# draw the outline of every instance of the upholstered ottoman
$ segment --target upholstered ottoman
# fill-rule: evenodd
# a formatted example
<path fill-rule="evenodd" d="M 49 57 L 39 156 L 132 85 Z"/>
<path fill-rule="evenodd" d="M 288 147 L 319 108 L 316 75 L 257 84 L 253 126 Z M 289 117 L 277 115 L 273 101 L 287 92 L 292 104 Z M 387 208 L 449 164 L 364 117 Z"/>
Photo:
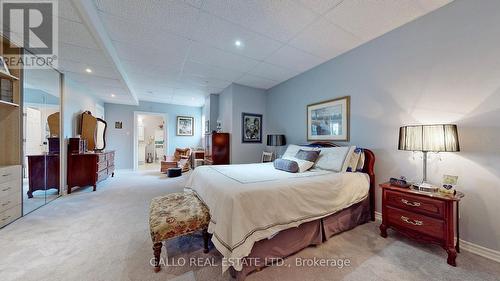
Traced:
<path fill-rule="evenodd" d="M 164 196 L 153 198 L 150 207 L 150 232 L 153 244 L 153 248 L 155 261 L 155 272 L 161 271 L 160 262 L 160 258 L 163 241 L 202 230 L 204 241 L 204 252 L 208 253 L 208 245 L 210 236 L 207 231 L 210 218 L 209 212 L 206 206 L 198 198 L 193 192 L 184 192 L 182 193 L 172 193 Z"/>
<path fill-rule="evenodd" d="M 167 176 L 170 177 L 178 177 L 182 175 L 182 169 L 180 168 L 169 168 L 167 171 Z"/>

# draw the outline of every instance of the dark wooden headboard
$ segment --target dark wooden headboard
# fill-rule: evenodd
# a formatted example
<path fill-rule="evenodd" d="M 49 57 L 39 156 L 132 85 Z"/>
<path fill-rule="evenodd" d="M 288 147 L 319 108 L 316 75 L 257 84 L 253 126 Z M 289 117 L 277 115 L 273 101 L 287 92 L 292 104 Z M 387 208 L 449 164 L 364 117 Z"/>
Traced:
<path fill-rule="evenodd" d="M 374 153 L 370 149 L 362 148 L 365 155 L 365 159 L 364 166 L 361 172 L 368 174 L 370 179 L 370 187 L 369 191 L 370 201 L 370 210 L 371 220 L 375 222 L 375 175 L 374 171 L 375 157 Z M 330 142 L 322 141 L 317 142 L 313 142 L 307 145 L 317 147 L 340 147 L 340 145 Z"/>

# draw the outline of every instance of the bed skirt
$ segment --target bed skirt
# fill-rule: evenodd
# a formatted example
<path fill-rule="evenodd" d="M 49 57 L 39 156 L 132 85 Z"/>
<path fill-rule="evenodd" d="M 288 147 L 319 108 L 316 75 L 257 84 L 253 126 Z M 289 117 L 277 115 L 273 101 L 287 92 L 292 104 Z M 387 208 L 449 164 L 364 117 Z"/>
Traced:
<path fill-rule="evenodd" d="M 291 228 L 280 232 L 270 239 L 264 239 L 255 243 L 250 254 L 246 258 L 242 271 L 236 271 L 232 268 L 230 269 L 231 275 L 239 281 L 243 281 L 246 276 L 267 266 L 271 266 L 273 261 L 287 257 L 311 245 L 318 245 L 327 240 L 334 235 L 351 229 L 359 225 L 370 221 L 370 205 L 369 198 L 360 202 L 327 217 L 313 221 L 305 223 L 297 227 Z M 263 261 L 268 261 L 265 265 Z"/>

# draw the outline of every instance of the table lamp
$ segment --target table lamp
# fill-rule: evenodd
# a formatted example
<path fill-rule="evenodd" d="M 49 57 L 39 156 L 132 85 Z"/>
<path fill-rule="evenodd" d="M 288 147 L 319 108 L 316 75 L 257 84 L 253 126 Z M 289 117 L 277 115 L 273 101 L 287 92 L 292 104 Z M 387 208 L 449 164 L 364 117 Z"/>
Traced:
<path fill-rule="evenodd" d="M 423 170 L 422 185 L 427 181 L 427 152 L 456 152 L 460 151 L 457 126 L 453 124 L 441 124 L 439 125 L 416 125 L 400 127 L 399 136 L 399 150 L 414 151 L 419 151 L 423 152 Z"/>
<path fill-rule="evenodd" d="M 275 147 L 284 146 L 286 145 L 286 139 L 285 135 L 279 134 L 269 134 L 271 135 L 267 135 L 267 146 L 271 146 Z M 273 151 L 273 155 L 277 154 L 276 151 Z M 276 155 L 276 158 L 278 158 L 279 155 Z"/>

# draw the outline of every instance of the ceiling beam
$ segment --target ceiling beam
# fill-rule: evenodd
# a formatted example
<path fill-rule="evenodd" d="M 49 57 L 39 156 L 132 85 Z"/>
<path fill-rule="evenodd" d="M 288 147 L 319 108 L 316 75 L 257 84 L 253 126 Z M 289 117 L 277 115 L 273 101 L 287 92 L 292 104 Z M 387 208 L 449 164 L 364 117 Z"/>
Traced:
<path fill-rule="evenodd" d="M 134 105 L 139 105 L 139 100 L 130 82 L 116 51 L 116 50 L 106 30 L 99 17 L 97 8 L 94 3 L 94 1 L 86 0 L 72 0 L 83 21 L 89 29 L 89 31 L 94 38 L 96 42 L 110 60 L 117 71 L 120 74 L 122 82 L 128 90 Z"/>

